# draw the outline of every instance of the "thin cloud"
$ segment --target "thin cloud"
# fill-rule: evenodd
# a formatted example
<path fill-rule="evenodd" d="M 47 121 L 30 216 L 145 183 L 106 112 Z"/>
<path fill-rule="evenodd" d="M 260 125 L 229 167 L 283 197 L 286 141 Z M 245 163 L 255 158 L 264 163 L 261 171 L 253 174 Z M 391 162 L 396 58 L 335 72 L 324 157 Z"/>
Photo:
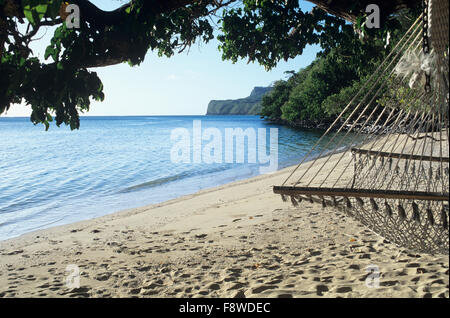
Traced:
<path fill-rule="evenodd" d="M 166 80 L 172 81 L 176 81 L 181 79 L 180 77 L 174 74 L 168 74 L 170 75 L 166 76 Z"/>

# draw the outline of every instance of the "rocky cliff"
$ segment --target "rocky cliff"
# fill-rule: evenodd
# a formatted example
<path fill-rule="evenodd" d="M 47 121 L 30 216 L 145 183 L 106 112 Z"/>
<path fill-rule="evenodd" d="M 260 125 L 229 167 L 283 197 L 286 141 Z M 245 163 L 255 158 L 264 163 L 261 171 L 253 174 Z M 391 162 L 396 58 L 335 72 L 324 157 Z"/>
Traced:
<path fill-rule="evenodd" d="M 272 89 L 272 87 L 255 87 L 251 93 L 248 97 L 239 99 L 231 100 L 212 100 L 209 102 L 206 115 L 256 115 L 260 113 L 262 97 Z"/>

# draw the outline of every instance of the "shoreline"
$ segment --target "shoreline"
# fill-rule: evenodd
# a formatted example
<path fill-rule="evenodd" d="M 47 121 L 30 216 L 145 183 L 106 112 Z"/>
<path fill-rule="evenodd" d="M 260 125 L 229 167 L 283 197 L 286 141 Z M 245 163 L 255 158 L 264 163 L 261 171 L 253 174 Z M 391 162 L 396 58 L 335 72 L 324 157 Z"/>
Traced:
<path fill-rule="evenodd" d="M 0 237 L 0 241 L 20 236 L 33 231 L 76 222 L 128 209 L 140 207 L 169 200 L 204 189 L 218 186 L 260 174 L 258 169 L 268 164 L 252 164 L 246 161 L 242 164 L 228 165 L 224 160 L 219 164 L 210 165 L 179 167 L 169 162 L 170 143 L 164 142 L 139 153 L 139 157 L 128 164 L 124 154 L 115 162 L 113 157 L 105 166 L 92 164 L 80 165 L 74 161 L 76 168 L 67 170 L 60 182 L 64 187 L 49 186 L 59 177 L 56 168 L 51 171 L 37 160 L 32 162 L 44 172 L 42 180 L 35 180 L 30 176 L 22 183 L 9 183 L 13 178 L 15 169 L 32 169 L 31 165 L 26 164 L 5 166 L 5 188 L 12 194 L 3 198 Z M 279 169 L 295 164 L 301 153 L 289 153 L 284 156 L 284 150 L 280 150 Z M 73 156 L 70 152 L 48 157 L 52 165 L 64 167 L 66 161 Z M 152 164 L 148 157 L 154 159 L 161 155 L 152 149 L 158 147 L 165 151 L 161 154 L 166 156 L 161 168 Z M 263 125 L 256 116 L 236 116 L 243 119 L 246 125 Z M 44 136 L 43 140 L 58 140 L 55 136 Z M 96 153 L 91 161 L 100 160 L 100 154 Z M 202 119 L 197 116 L 189 119 L 186 123 L 191 124 L 191 120 Z M 76 174 L 76 169 L 80 169 L 81 177 Z M 138 125 L 132 121 L 130 127 L 142 125 Z M 51 200 L 46 200 L 47 194 L 52 196 Z M 105 138 L 99 144 L 105 146 Z M 171 118 L 186 116 L 167 116 Z M 124 166 L 127 170 L 120 173 Z M 83 136 L 74 136 L 81 140 Z M 229 125 L 227 118 L 224 125 Z"/>
<path fill-rule="evenodd" d="M 324 297 L 449 297 L 448 256 L 410 253 L 388 242 L 340 211 L 303 201 L 297 209 L 273 193 L 271 186 L 281 184 L 293 168 L 287 167 L 270 174 L 260 175 L 211 188 L 157 204 L 125 210 L 88 220 L 36 231 L 0 242 L 0 297 Z M 66 285 L 67 266 L 75 265 L 80 271 L 80 288 Z M 368 266 L 377 266 L 380 273 L 378 289 L 367 286 Z"/>
<path fill-rule="evenodd" d="M 85 223 L 106 221 L 129 216 L 137 214 L 144 213 L 148 210 L 164 207 L 178 202 L 181 200 L 187 200 L 195 198 L 199 196 L 218 191 L 231 187 L 258 181 L 258 180 L 272 177 L 281 173 L 286 176 L 296 165 L 292 165 L 268 174 L 260 174 L 248 178 L 244 178 L 219 185 L 206 188 L 193 193 L 182 195 L 175 198 L 156 203 L 141 206 L 133 208 L 124 209 L 89 219 L 69 223 L 36 230 L 22 234 L 16 237 L 9 238 L 4 240 L 0 240 L 0 250 L 3 243 L 10 241 L 20 240 L 28 236 L 32 236 L 60 230 L 62 231 L 67 227 L 74 227 L 77 225 L 82 225 Z M 305 161 L 306 163 L 310 161 Z"/>
<path fill-rule="evenodd" d="M 35 230 L 21 234 L 21 235 L 5 239 L 0 239 L 0 249 L 2 243 L 11 240 L 19 239 L 24 236 L 37 234 L 41 232 L 51 231 L 53 229 L 68 227 L 79 223 L 83 223 L 110 217 L 120 217 L 120 215 L 128 215 L 128 213 L 132 213 L 132 214 L 144 212 L 144 210 L 158 208 L 179 200 L 195 198 L 197 196 L 213 191 L 219 191 L 226 188 L 258 180 L 251 180 L 254 179 L 263 178 L 263 179 L 271 177 L 275 175 L 282 174 L 287 176 L 299 164 L 293 164 L 270 173 L 264 174 L 259 174 L 249 177 L 238 178 L 236 180 L 205 188 L 195 192 L 181 195 L 174 198 L 162 201 L 131 208 L 121 209 L 107 214 L 84 220 L 81 220 Z M 316 159 L 320 159 L 327 158 L 330 154 L 331 150 L 326 152 L 321 156 L 312 156 L 303 162 L 303 165 L 307 164 Z M 345 149 L 341 149 L 333 154 L 335 155 L 342 153 Z"/>

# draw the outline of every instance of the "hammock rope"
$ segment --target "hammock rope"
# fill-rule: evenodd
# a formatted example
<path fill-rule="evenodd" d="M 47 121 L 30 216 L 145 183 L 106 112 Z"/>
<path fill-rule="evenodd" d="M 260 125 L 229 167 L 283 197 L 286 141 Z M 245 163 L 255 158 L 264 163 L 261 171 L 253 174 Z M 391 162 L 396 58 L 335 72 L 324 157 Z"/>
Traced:
<path fill-rule="evenodd" d="M 412 24 L 392 50 L 362 86 L 331 125 L 288 176 L 280 186 L 274 186 L 274 193 L 280 194 L 285 203 L 290 196 L 290 201 L 295 207 L 304 200 L 321 203 L 324 208 L 331 205 L 342 210 L 359 220 L 369 228 L 397 245 L 421 252 L 449 254 L 449 231 L 448 222 L 449 200 L 449 138 L 448 47 L 448 17 L 449 5 L 447 0 L 425 1 L 424 13 Z"/>

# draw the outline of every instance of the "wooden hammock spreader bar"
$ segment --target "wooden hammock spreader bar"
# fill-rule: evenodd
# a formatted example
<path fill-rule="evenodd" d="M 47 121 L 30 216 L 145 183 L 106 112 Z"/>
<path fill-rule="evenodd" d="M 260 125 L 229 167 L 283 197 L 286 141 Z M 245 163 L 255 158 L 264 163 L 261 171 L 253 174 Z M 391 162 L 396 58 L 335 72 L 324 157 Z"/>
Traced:
<path fill-rule="evenodd" d="M 449 194 L 447 193 L 426 192 L 414 191 L 381 190 L 363 189 L 335 188 L 304 187 L 303 187 L 291 186 L 273 186 L 273 193 L 291 196 L 299 195 L 316 196 L 346 197 L 373 198 L 398 199 L 424 200 L 437 201 L 449 201 Z"/>
<path fill-rule="evenodd" d="M 363 154 L 367 154 L 376 156 L 394 158 L 399 159 L 420 160 L 426 161 L 443 162 L 449 162 L 449 157 L 438 157 L 423 155 L 416 155 L 400 153 L 381 152 L 377 151 L 363 149 L 357 148 L 351 148 L 351 152 L 354 153 Z"/>

